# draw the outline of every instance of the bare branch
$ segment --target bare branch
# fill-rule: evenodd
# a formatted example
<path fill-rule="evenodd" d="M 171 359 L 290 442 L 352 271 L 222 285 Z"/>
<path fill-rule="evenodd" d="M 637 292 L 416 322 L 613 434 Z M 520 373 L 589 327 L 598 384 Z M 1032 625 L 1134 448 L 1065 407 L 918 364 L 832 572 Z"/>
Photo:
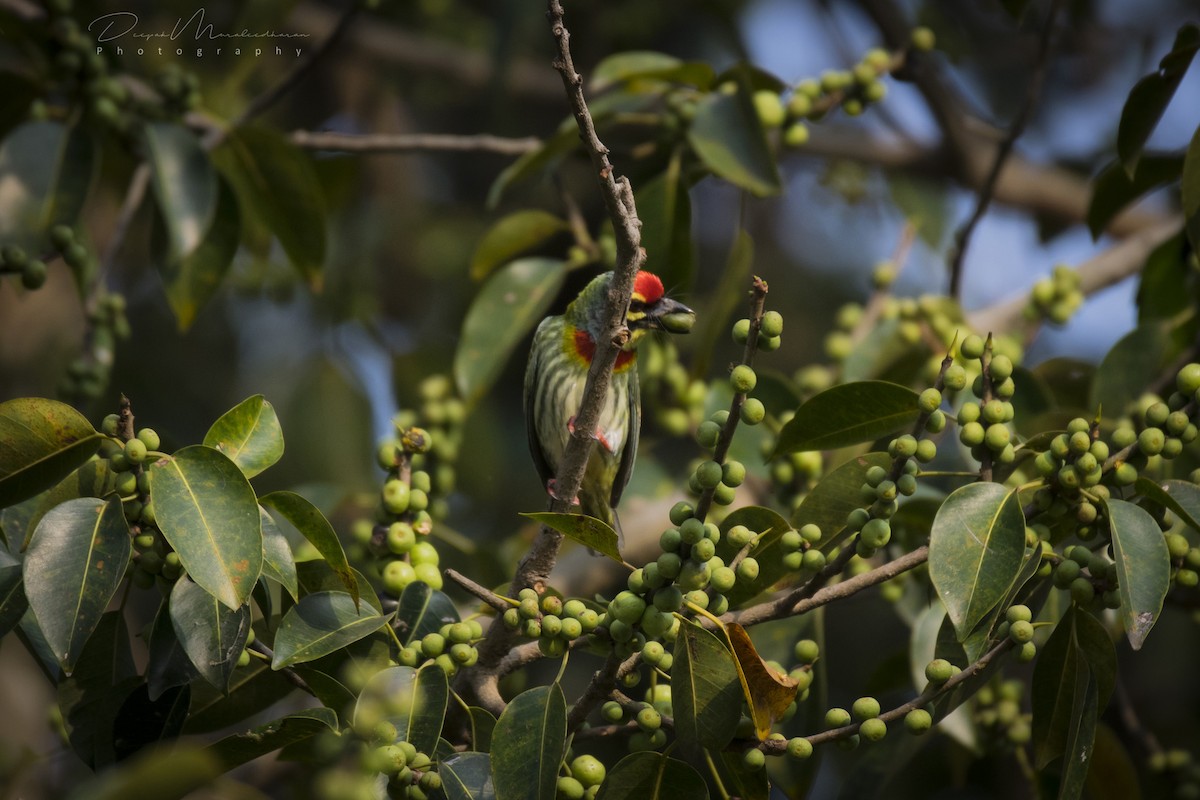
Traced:
<path fill-rule="evenodd" d="M 349 134 L 333 132 L 297 130 L 291 134 L 291 140 L 300 147 L 307 149 L 336 151 L 363 154 L 415 153 L 422 152 L 482 152 L 513 156 L 518 156 L 535 150 L 543 143 L 537 137 L 511 138 L 483 134 L 469 135 L 437 134 Z"/>
<path fill-rule="evenodd" d="M 1051 49 L 1052 35 L 1062 0 L 1053 0 L 1040 36 L 1038 52 L 1024 101 L 1008 132 L 996 149 L 991 167 L 978 194 L 977 201 L 972 214 L 956 235 L 949 266 L 950 281 L 949 294 L 954 299 L 961 299 L 962 274 L 966 253 L 974 231 L 986 213 L 994 195 L 999 177 L 1016 141 L 1025 130 L 1044 85 Z"/>

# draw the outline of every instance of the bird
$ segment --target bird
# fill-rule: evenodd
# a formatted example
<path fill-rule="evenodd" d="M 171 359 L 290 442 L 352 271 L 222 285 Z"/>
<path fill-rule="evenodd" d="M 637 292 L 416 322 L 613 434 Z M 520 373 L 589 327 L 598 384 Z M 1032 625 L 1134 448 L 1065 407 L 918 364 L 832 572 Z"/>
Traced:
<path fill-rule="evenodd" d="M 597 341 L 605 335 L 606 299 L 614 274 L 608 271 L 591 280 L 560 316 L 546 317 L 535 331 L 527 363 L 524 384 L 524 409 L 530 452 L 545 490 L 555 498 L 555 479 L 571 437 Z M 583 514 L 599 519 L 615 530 L 623 544 L 623 535 L 615 509 L 632 472 L 639 439 L 640 399 L 636 363 L 636 346 L 651 329 L 684 334 L 691 329 L 696 314 L 684 304 L 666 296 L 661 278 L 645 270 L 637 272 L 625 323 L 631 335 L 616 359 L 607 400 L 600 414 L 596 437 L 575 502 Z"/>

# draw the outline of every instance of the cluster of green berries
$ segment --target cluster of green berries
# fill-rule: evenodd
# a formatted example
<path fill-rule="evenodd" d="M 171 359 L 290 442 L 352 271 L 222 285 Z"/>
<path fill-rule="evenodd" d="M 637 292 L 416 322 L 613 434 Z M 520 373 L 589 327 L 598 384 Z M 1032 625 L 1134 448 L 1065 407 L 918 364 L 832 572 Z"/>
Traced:
<path fill-rule="evenodd" d="M 1025 313 L 1027 318 L 1045 320 L 1057 325 L 1064 325 L 1082 305 L 1085 299 L 1081 289 L 1081 278 L 1078 272 L 1065 265 L 1055 265 L 1051 276 L 1040 279 L 1033 286 Z"/>
<path fill-rule="evenodd" d="M 443 624 L 438 632 L 428 634 L 407 644 L 398 654 L 398 663 L 404 666 L 417 667 L 428 661 L 433 661 L 449 676 L 455 675 L 460 668 L 470 666 L 476 663 L 478 655 L 475 645 L 483 636 L 483 626 L 475 619 Z"/>
<path fill-rule="evenodd" d="M 1200 765 L 1189 751 L 1181 748 L 1173 748 L 1165 750 L 1157 750 L 1149 756 L 1147 765 L 1157 781 L 1169 783 L 1173 787 L 1169 793 L 1177 800 L 1200 800 Z M 1165 789 L 1160 796 L 1167 796 Z"/>
<path fill-rule="evenodd" d="M 673 342 L 661 337 L 644 341 L 639 347 L 638 369 L 643 398 L 653 409 L 653 419 L 666 435 L 673 437 L 685 436 L 699 425 L 703 418 L 704 403 L 708 393 L 708 386 L 705 381 L 692 378 L 680 360 L 678 351 Z"/>
<path fill-rule="evenodd" d="M 501 618 L 504 625 L 528 638 L 537 640 L 540 651 L 547 657 L 555 658 L 564 655 L 574 640 L 595 630 L 602 622 L 604 616 L 577 598 L 564 600 L 559 596 L 549 593 L 539 596 L 536 590 L 527 587 L 519 591 L 515 606 L 505 610 Z"/>
<path fill-rule="evenodd" d="M 39 259 L 31 258 L 20 246 L 10 244 L 0 247 L 0 275 L 9 274 L 19 275 L 22 284 L 26 289 L 35 290 L 41 287 L 47 279 L 48 271 L 46 263 Z"/>
<path fill-rule="evenodd" d="M 627 741 L 628 751 L 633 752 L 660 750 L 667 742 L 667 733 L 663 727 L 663 716 L 670 713 L 670 686 L 665 684 L 658 684 L 646 693 L 647 701 L 632 704 L 628 706 L 616 701 L 608 701 L 601 708 L 600 713 L 603 720 L 615 726 L 632 720 L 637 729 L 631 734 Z"/>
<path fill-rule="evenodd" d="M 972 457 L 979 462 L 987 458 L 998 464 L 1012 464 L 1016 456 L 1010 425 L 1015 415 L 1011 399 L 1015 393 L 1015 384 L 1012 378 L 1014 364 L 1009 356 L 997 352 L 988 359 L 984 356 L 989 350 L 988 343 L 976 334 L 970 334 L 963 341 L 959 351 L 965 359 L 978 360 L 987 364 L 987 382 L 981 373 L 973 379 L 972 390 L 979 402 L 967 401 L 960 406 L 958 417 L 960 442 L 970 449 Z M 954 377 L 954 385 L 958 384 L 960 374 L 956 371 Z M 965 369 L 962 375 L 965 383 Z M 947 378 L 947 386 L 952 382 Z"/>
<path fill-rule="evenodd" d="M 564 761 L 563 770 L 566 773 L 558 778 L 555 796 L 561 800 L 593 800 L 599 792 L 600 786 L 606 776 L 606 768 L 600 760 L 590 754 L 583 754 Z"/>
<path fill-rule="evenodd" d="M 1034 507 L 1041 512 L 1048 512 L 1050 519 L 1061 518 L 1069 512 L 1074 516 L 1074 531 L 1082 540 L 1089 541 L 1103 521 L 1103 505 L 1093 501 L 1106 500 L 1110 493 L 1108 486 L 1100 485 L 1104 475 L 1104 465 L 1109 456 L 1109 446 L 1097 437 L 1098 428 L 1081 417 L 1069 421 L 1065 432 L 1052 438 L 1048 449 L 1038 454 L 1034 461 L 1034 469 L 1048 484 L 1034 493 Z"/>
<path fill-rule="evenodd" d="M 123 510 L 133 537 L 133 548 L 131 559 L 133 584 L 141 588 L 149 588 L 157 583 L 165 594 L 184 573 L 178 554 L 172 549 L 157 527 L 153 503 L 149 489 L 148 462 L 162 455 L 160 436 L 151 427 L 137 430 L 135 437 L 126 441 L 119 436 L 120 418 L 118 414 L 108 414 L 102 422 L 100 430 L 107 438 L 102 441 L 97 458 L 106 459 L 111 481 L 111 489 L 121 497 Z"/>
<path fill-rule="evenodd" d="M 826 70 L 818 78 L 803 79 L 795 85 L 785 108 L 780 108 L 776 115 L 779 126 L 784 126 L 783 141 L 786 146 L 798 147 L 807 143 L 810 134 L 806 122 L 819 120 L 839 107 L 849 116 L 860 116 L 869 105 L 882 101 L 887 94 L 887 86 L 881 79 L 892 72 L 902 62 L 885 50 L 876 48 L 867 52 L 858 64 L 848 70 Z M 762 118 L 764 105 L 774 112 L 774 107 L 764 101 L 759 103 L 759 114 Z M 759 101 L 759 92 L 754 99 Z"/>
<path fill-rule="evenodd" d="M 195 73 L 183 69 L 176 64 L 170 64 L 155 76 L 154 84 L 162 99 L 165 110 L 172 115 L 181 115 L 199 106 L 201 101 L 199 80 Z"/>
<path fill-rule="evenodd" d="M 1178 587 L 1193 588 L 1200 584 L 1200 548 L 1194 547 L 1183 534 L 1176 532 L 1166 533 L 1166 542 L 1173 569 L 1172 579 Z"/>
<path fill-rule="evenodd" d="M 820 451 L 796 451 L 771 461 L 769 474 L 773 488 L 782 503 L 794 511 L 803 500 L 804 496 L 817 483 L 824 473 L 824 457 Z M 774 441 L 768 438 L 763 445 L 763 454 L 765 459 L 773 451 Z M 787 411 L 779 416 L 780 427 L 792 418 L 794 412 Z"/>
<path fill-rule="evenodd" d="M 1036 655 L 1038 645 L 1033 641 L 1035 630 L 1032 621 L 1032 612 L 1027 605 L 1015 604 L 1005 610 L 1004 620 L 996 629 L 996 639 L 1008 638 L 1013 641 L 1016 651 L 1018 661 L 1025 663 L 1031 662 Z"/>
<path fill-rule="evenodd" d="M 1075 603 L 1085 608 L 1105 608 L 1114 609 L 1120 607 L 1120 599 L 1117 589 L 1117 572 L 1115 563 L 1110 562 L 1102 550 L 1091 551 L 1086 545 L 1074 545 L 1065 549 L 1062 557 L 1053 567 L 1052 580 L 1055 587 L 1067 590 Z"/>
<path fill-rule="evenodd" d="M 364 713 L 361 703 L 355 715 L 353 732 L 359 741 L 357 760 L 359 770 L 367 776 L 384 775 L 387 779 L 387 796 L 396 800 L 423 800 L 441 796 L 442 780 L 430 755 L 419 751 L 412 743 L 399 739 L 396 725 L 386 718 L 380 719 L 378 714 Z M 356 783 L 349 780 L 348 785 L 352 787 Z M 322 792 L 325 797 L 331 796 Z"/>
<path fill-rule="evenodd" d="M 58 386 L 59 393 L 65 397 L 78 396 L 87 399 L 98 399 L 108 386 L 115 358 L 117 340 L 127 340 L 131 334 L 126 312 L 126 304 L 124 296 L 118 293 L 101 290 L 95 293 L 87 309 L 88 327 L 83 351 L 69 363 L 66 372 Z"/>
<path fill-rule="evenodd" d="M 977 727 L 989 741 L 1005 748 L 1022 747 L 1030 742 L 1032 734 L 1031 726 L 1032 716 L 1029 712 L 1023 712 L 1021 704 L 1025 686 L 1021 680 L 1010 679 L 994 682 L 981 688 L 974 697 L 973 718 Z"/>
<path fill-rule="evenodd" d="M 461 450 L 466 409 L 464 402 L 454 394 L 453 384 L 447 376 L 439 374 L 423 379 L 418 388 L 421 404 L 416 413 L 411 410 L 403 410 L 396 415 L 395 422 L 398 432 L 417 426 L 426 431 L 430 442 L 424 450 L 410 448 L 413 469 L 426 472 L 430 477 L 430 489 L 426 490 L 429 501 L 428 510 L 433 519 L 440 521 L 448 517 L 449 509 L 447 498 L 456 489 L 457 475 L 455 467 Z M 388 450 L 389 443 L 396 447 L 397 442 L 385 442 L 380 448 L 379 463 L 383 465 L 399 455 L 398 450 Z M 406 447 L 401 434 L 398 446 L 401 451 Z"/>

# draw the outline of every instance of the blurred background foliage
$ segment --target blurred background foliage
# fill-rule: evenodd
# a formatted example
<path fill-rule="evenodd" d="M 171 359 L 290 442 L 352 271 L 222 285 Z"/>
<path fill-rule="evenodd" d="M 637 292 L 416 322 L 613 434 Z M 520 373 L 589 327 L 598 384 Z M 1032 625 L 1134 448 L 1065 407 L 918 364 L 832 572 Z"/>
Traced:
<path fill-rule="evenodd" d="M 326 234 L 317 278 L 294 270 L 284 246 L 243 223 L 241 247 L 218 291 L 183 331 L 155 267 L 153 202 L 142 203 L 103 276 L 110 290 L 124 295 L 131 337 L 117 343 L 108 387 L 82 408 L 95 421 L 114 410 L 119 392 L 131 397 L 137 417 L 163 434 L 165 450 L 200 440 L 213 419 L 247 395 L 261 392 L 277 407 L 287 443 L 287 456 L 261 482 L 260 491 L 303 486 L 333 515 L 345 496 L 378 488 L 373 446 L 398 408 L 417 408 L 422 378 L 450 371 L 467 311 L 483 284 L 469 269 L 477 246 L 494 222 L 519 209 L 542 209 L 562 217 L 569 196 L 597 237 L 604 214 L 587 161 L 577 152 L 564 157 L 553 178 L 517 182 L 492 204 L 494 182 L 516 157 L 489 152 L 336 153 L 318 150 L 307 160 L 320 191 L 300 198 L 299 219 L 316 219 Z M 823 339 L 843 303 L 867 301 L 873 266 L 896 251 L 909 226 L 917 235 L 894 289 L 899 296 L 946 293 L 953 233 L 973 208 L 976 184 L 930 99 L 910 83 L 895 81 L 878 109 L 856 118 L 836 112 L 813 126 L 809 144 L 779 153 L 781 196 L 759 198 L 712 176 L 689 187 L 691 263 L 664 263 L 652 248 L 647 268 L 669 275 L 668 291 L 700 312 L 700 332 L 679 344 L 684 362 L 702 375 L 720 375 L 737 351 L 723 331 L 744 311 L 721 294 L 740 230 L 754 241 L 750 270 L 771 282 L 770 304 L 787 319 L 787 346 L 770 357 L 769 368 L 786 376 L 827 361 Z M 998 139 L 1024 101 L 1044 10 L 1022 17 L 1024 2 L 773 0 L 613 1 L 568 4 L 576 64 L 586 79 L 604 58 L 623 51 L 649 50 L 710 64 L 717 73 L 746 60 L 789 84 L 831 68 L 849 68 L 873 46 L 888 46 L 896 14 L 937 33 L 936 66 L 971 141 Z M 275 131 L 551 137 L 567 115 L 540 4 L 517 0 L 384 2 L 359 14 L 316 68 L 258 119 Z M 1115 240 L 1105 235 L 1095 244 L 1084 223 L 1092 178 L 1111 158 L 1121 108 L 1132 84 L 1154 66 L 1196 7 L 1185 0 L 1073 0 L 1067 4 L 1040 102 L 1016 150 L 1030 170 L 1003 192 L 980 226 L 965 262 L 962 301 L 969 312 L 1024 294 L 1057 263 L 1078 264 Z M 527 335 L 468 412 L 447 525 L 480 546 L 457 564 L 485 582 L 503 580 L 515 532 L 532 530 L 515 515 L 545 505 L 527 452 L 519 397 Z M 54 259 L 46 287 L 32 293 L 0 280 L 0 398 L 55 395 L 85 336 L 85 316 L 70 268 Z M 195 75 L 189 120 L 220 129 L 297 65 L 292 56 L 195 54 L 190 43 L 183 56 L 104 53 L 108 70 L 161 88 L 167 74 Z M 840 653 L 829 702 L 845 701 L 877 679 L 887 653 L 902 650 L 907 634 L 874 595 L 829 610 L 830 653 Z M 1162 737 L 1196 744 L 1195 636 L 1174 634 L 1189 621 L 1167 613 L 1139 659 L 1130 691 L 1177 684 L 1181 697 L 1152 707 L 1149 723 Z M 121 132 L 84 117 L 94 156 L 64 169 L 92 174 L 79 237 L 98 254 L 107 248 L 138 158 Z M 1133 277 L 1091 297 L 1069 324 L 1028 341 L 1030 364 L 1063 354 L 1096 362 L 1135 322 Z M 205 4 L 206 18 L 220 30 L 271 29 L 311 33 L 301 46 L 311 51 L 335 28 L 341 8 L 312 0 Z M 969 763 L 944 743 L 917 760 L 895 796 L 924 797 L 923 785 L 975 786 L 972 795 L 1019 793 L 1020 779 L 1003 763 Z M 667 438 L 649 413 L 631 498 L 667 498 L 683 480 L 690 447 Z M 53 69 L 40 57 L 27 0 L 1 0 L 0 70 L 40 87 Z M 601 134 L 641 197 L 666 160 L 658 128 L 630 119 L 606 125 Z M 1148 145 L 1156 151 L 1185 147 L 1200 109 L 1200 76 L 1187 75 Z M 75 9 L 81 26 L 107 12 L 135 12 L 142 30 L 164 30 L 195 13 L 193 2 L 104 2 Z M 1167 212 L 1171 198 L 1153 194 L 1109 234 L 1127 233 Z M 5 681 L 0 694 L 34 720 L 41 712 L 22 689 L 38 679 L 24 665 L 20 682 Z M 30 113 L 29 98 L 10 91 L 0 110 L 0 131 L 8 133 Z M 559 311 L 594 272 L 570 272 L 549 307 Z M 549 237 L 534 254 L 564 258 L 570 235 Z M 24 658 L 6 646 L 3 663 Z"/>

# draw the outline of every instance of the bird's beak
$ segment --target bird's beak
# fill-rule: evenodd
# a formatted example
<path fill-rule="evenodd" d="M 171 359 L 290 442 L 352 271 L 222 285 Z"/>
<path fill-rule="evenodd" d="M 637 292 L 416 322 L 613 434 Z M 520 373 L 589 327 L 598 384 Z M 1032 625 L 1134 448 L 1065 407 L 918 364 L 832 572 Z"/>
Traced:
<path fill-rule="evenodd" d="M 684 304 L 667 297 L 662 297 L 648 312 L 649 321 L 655 326 L 662 330 L 670 333 L 683 334 L 689 333 L 695 323 L 695 312 Z"/>

